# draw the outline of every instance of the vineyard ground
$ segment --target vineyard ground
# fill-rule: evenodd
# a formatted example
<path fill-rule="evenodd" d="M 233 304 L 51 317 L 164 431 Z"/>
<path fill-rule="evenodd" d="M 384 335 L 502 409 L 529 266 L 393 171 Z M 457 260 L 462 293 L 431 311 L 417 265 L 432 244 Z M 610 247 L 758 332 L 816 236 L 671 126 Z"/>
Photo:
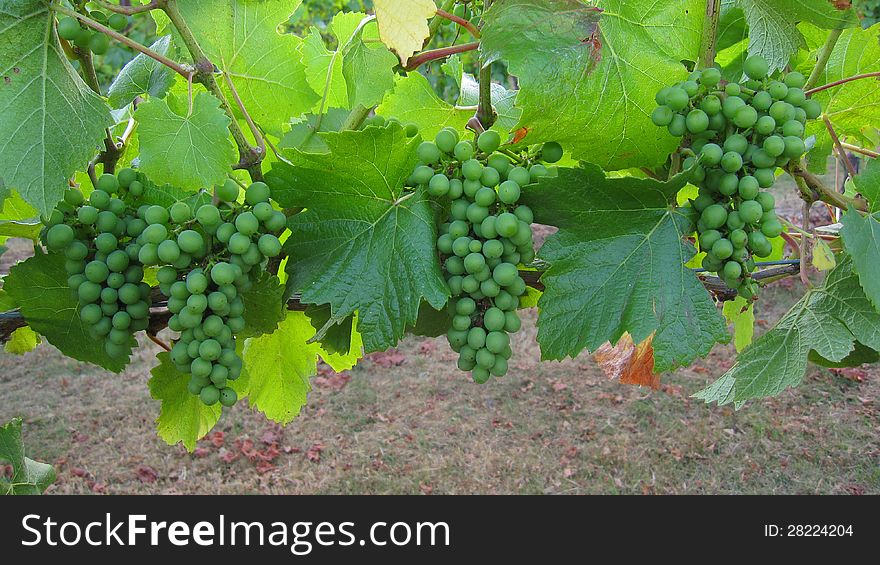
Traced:
<path fill-rule="evenodd" d="M 510 375 L 481 387 L 468 382 L 454 367 L 454 355 L 442 339 L 408 338 L 395 353 L 376 354 L 342 377 L 322 371 L 303 413 L 285 428 L 275 427 L 241 403 L 224 415 L 215 433 L 200 442 L 194 454 L 165 445 L 156 435 L 154 424 L 159 404 L 150 399 L 146 384 L 157 347 L 147 341 L 132 366 L 120 377 L 67 358 L 45 344 L 23 359 L 0 352 L 0 421 L 22 415 L 29 455 L 56 464 L 58 479 L 50 493 L 262 493 L 266 494 L 361 493 L 880 493 L 880 368 L 873 366 L 838 374 L 812 366 L 802 386 L 769 400 L 751 403 L 742 410 L 710 407 L 687 398 L 721 374 L 733 361 L 733 346 L 717 346 L 709 358 L 665 377 L 662 391 L 653 392 L 608 381 L 594 361 L 585 356 L 561 363 L 540 363 L 535 340 L 535 311 L 524 313 L 524 328 L 516 337 Z M 795 281 L 764 291 L 757 332 L 769 327 L 800 294 Z M 27 247 L 18 244 L 3 257 L 3 268 Z M 796 200 L 784 206 L 794 213 Z"/>

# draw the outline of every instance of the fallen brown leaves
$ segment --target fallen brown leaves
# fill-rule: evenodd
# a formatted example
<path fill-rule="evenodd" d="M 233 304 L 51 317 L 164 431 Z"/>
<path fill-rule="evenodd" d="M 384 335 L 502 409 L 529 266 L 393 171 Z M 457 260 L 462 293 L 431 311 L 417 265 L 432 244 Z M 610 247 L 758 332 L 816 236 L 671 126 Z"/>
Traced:
<path fill-rule="evenodd" d="M 630 334 L 625 333 L 614 347 L 607 343 L 603 345 L 592 355 L 609 379 L 618 379 L 623 384 L 629 384 L 643 386 L 648 386 L 655 390 L 660 388 L 660 375 L 654 373 L 654 360 L 652 343 L 653 335 L 637 345 L 635 345 Z"/>

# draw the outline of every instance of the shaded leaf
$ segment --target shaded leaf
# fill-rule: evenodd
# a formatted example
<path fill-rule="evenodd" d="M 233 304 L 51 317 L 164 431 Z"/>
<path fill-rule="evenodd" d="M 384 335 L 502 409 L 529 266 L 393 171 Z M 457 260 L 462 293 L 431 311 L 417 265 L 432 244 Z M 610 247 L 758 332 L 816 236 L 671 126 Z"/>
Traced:
<path fill-rule="evenodd" d="M 26 457 L 24 446 L 21 434 L 22 422 L 21 418 L 16 418 L 0 427 L 0 461 L 5 461 L 12 465 L 14 475 L 9 483 L 0 476 L 0 491 L 6 495 L 34 495 L 43 493 L 56 479 L 56 474 L 54 469 L 51 465 L 37 462 Z"/>
<path fill-rule="evenodd" d="M 137 97 L 145 94 L 151 97 L 162 98 L 173 84 L 175 79 L 175 71 L 143 53 L 139 53 L 123 67 L 112 83 L 107 94 L 110 104 L 115 108 L 122 108 L 129 104 Z M 172 49 L 171 36 L 167 35 L 156 40 L 149 48 L 153 51 L 167 57 Z"/>

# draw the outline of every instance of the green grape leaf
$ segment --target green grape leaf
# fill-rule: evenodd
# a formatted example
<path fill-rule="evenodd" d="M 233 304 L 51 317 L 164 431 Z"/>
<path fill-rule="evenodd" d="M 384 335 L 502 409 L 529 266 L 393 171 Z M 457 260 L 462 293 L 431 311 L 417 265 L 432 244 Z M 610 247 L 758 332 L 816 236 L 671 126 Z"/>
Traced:
<path fill-rule="evenodd" d="M 416 322 L 409 330 L 412 335 L 428 337 L 438 337 L 446 334 L 450 327 L 452 320 L 452 316 L 448 308 L 435 309 L 429 304 L 422 302 L 419 309 L 419 313 Z"/>
<path fill-rule="evenodd" d="M 330 108 L 319 121 L 319 116 L 314 114 L 307 114 L 301 118 L 294 119 L 291 123 L 291 128 L 282 138 L 278 146 L 282 149 L 295 149 L 303 152 L 314 153 L 329 153 L 329 148 L 323 140 L 317 133 L 322 132 L 340 131 L 348 116 L 348 111 L 341 108 Z"/>
<path fill-rule="evenodd" d="M 539 300 L 538 339 L 544 359 L 561 359 L 567 356 L 576 357 L 584 348 L 593 351 L 606 342 L 615 343 L 627 331 L 635 343 L 640 343 L 652 335 L 656 372 L 668 370 L 706 355 L 716 343 L 729 341 L 726 326 L 711 297 L 694 273 L 684 265 L 695 253 L 694 247 L 682 239 L 692 231 L 692 224 L 674 205 L 677 192 L 688 182 L 688 170 L 667 182 L 629 177 L 607 178 L 599 167 L 587 163 L 583 169 L 559 169 L 559 177 L 547 177 L 524 189 L 522 202 L 533 208 L 537 223 L 559 226 L 559 231 L 547 240 L 538 254 L 551 265 L 540 278 L 546 289 Z"/>
<path fill-rule="evenodd" d="M 723 314 L 728 322 L 733 324 L 734 328 L 734 340 L 736 351 L 740 352 L 753 342 L 755 320 L 753 303 L 737 295 L 737 299 L 725 302 L 723 308 Z"/>
<path fill-rule="evenodd" d="M 252 336 L 273 333 L 281 320 L 286 318 L 285 286 L 280 283 L 278 277 L 266 274 L 256 281 L 251 289 L 241 295 L 245 307 L 243 317 L 247 325 L 241 335 Z"/>
<path fill-rule="evenodd" d="M 318 345 L 306 343 L 316 332 L 303 312 L 289 312 L 273 333 L 245 340 L 243 358 L 248 377 L 246 394 L 250 405 L 266 415 L 269 419 L 282 424 L 288 423 L 296 417 L 307 400 L 307 395 L 311 388 L 309 380 L 316 372 Z"/>
<path fill-rule="evenodd" d="M 375 33 L 376 26 L 366 24 L 358 27 L 344 45 L 343 52 L 343 73 L 347 87 L 349 107 L 360 105 L 368 108 L 379 104 L 385 95 L 394 85 L 394 69 L 398 63 L 398 58 L 380 43 L 370 42 L 377 34 Z"/>
<path fill-rule="evenodd" d="M 19 306 L 22 315 L 29 326 L 68 357 L 95 364 L 115 373 L 121 372 L 128 363 L 128 354 L 122 359 L 112 358 L 105 352 L 103 341 L 93 339 L 86 324 L 81 321 L 76 297 L 67 284 L 67 276 L 64 265 L 66 260 L 62 254 L 38 254 L 14 266 L 4 280 L 4 289 Z M 129 345 L 136 344 L 132 338 Z"/>
<path fill-rule="evenodd" d="M 447 302 L 448 289 L 441 275 L 435 249 L 437 209 L 423 188 L 405 194 L 404 184 L 417 162 L 415 151 L 419 139 L 408 139 L 401 125 L 393 123 L 386 128 L 372 127 L 360 131 L 320 134 L 330 149 L 330 154 L 298 154 L 293 157 L 295 166 L 278 163 L 266 175 L 276 201 L 284 207 L 307 207 L 306 211 L 293 217 L 289 226 L 295 235 L 287 241 L 289 288 L 302 291 L 301 301 L 307 304 L 331 304 L 334 320 L 340 322 L 355 312 L 359 312 L 358 326 L 368 352 L 388 349 L 402 337 L 406 327 L 415 323 L 421 297 L 438 309 Z"/>
<path fill-rule="evenodd" d="M 387 47 L 397 53 L 404 65 L 413 53 L 421 49 L 424 41 L 429 35 L 427 20 L 434 16 L 437 8 L 433 0 L 374 0 L 374 5 L 379 27 L 379 34 L 382 41 Z"/>
<path fill-rule="evenodd" d="M 321 96 L 312 109 L 316 112 L 320 112 L 321 107 L 349 108 L 347 89 L 342 71 L 342 58 L 337 52 L 327 49 L 320 31 L 313 26 L 303 39 L 299 49 L 306 71 L 306 77 L 311 88 Z"/>
<path fill-rule="evenodd" d="M 804 377 L 810 351 L 831 362 L 841 362 L 853 353 L 856 341 L 871 349 L 880 351 L 880 315 L 866 297 L 849 257 L 844 257 L 828 275 L 822 286 L 813 288 L 770 330 L 760 337 L 739 356 L 735 365 L 715 383 L 694 396 L 709 402 L 728 403 L 732 401 L 742 402 L 752 398 L 775 396 L 789 387 L 797 386 Z"/>
<path fill-rule="evenodd" d="M 840 233 L 847 251 L 852 259 L 853 270 L 857 273 L 865 293 L 877 309 L 880 310 L 880 220 L 880 214 L 868 216 L 863 216 L 854 210 L 850 210 L 842 217 Z"/>
<path fill-rule="evenodd" d="M 875 146 L 870 136 L 880 121 L 880 91 L 876 77 L 849 82 L 814 94 L 812 98 L 820 103 L 833 124 L 838 135 L 848 137 L 854 142 Z M 880 26 L 875 25 L 867 29 L 847 29 L 840 36 L 818 81 L 819 86 L 860 74 L 880 71 Z M 817 135 L 816 151 L 826 155 L 830 154 L 832 141 L 823 120 L 812 120 L 807 123 L 806 135 Z M 798 69 L 807 75 L 815 64 L 816 52 L 813 52 Z M 827 35 L 823 31 L 802 23 L 801 28 L 806 35 Z M 816 163 L 824 168 L 825 163 Z"/>
<path fill-rule="evenodd" d="M 205 405 L 198 396 L 191 394 L 187 388 L 190 376 L 178 371 L 167 352 L 162 352 L 157 355 L 160 364 L 153 368 L 148 385 L 152 398 L 161 402 L 160 413 L 156 421 L 159 436 L 170 445 L 182 443 L 188 451 L 193 451 L 198 440 L 206 435 L 214 426 L 220 418 L 222 410 L 220 403 L 210 406 Z"/>
<path fill-rule="evenodd" d="M 733 30 L 726 30 L 729 36 L 722 36 L 725 40 L 737 34 L 737 18 L 743 19 L 748 28 L 749 45 L 748 52 L 752 55 L 760 55 L 768 61 L 771 72 L 782 69 L 788 64 L 791 57 L 806 43 L 797 26 L 798 22 L 808 22 L 827 30 L 855 26 L 858 22 L 855 12 L 846 4 L 846 9 L 838 9 L 833 2 L 826 0 L 722 0 L 722 12 L 725 20 L 734 26 Z"/>
<path fill-rule="evenodd" d="M 339 323 L 331 322 L 332 313 L 329 303 L 320 305 L 311 305 L 307 306 L 305 313 L 316 332 L 323 332 L 322 336 L 317 340 L 324 352 L 331 354 L 348 354 L 351 349 L 351 343 L 354 315 L 348 317 Z"/>
<path fill-rule="evenodd" d="M 39 238 L 39 234 L 43 226 L 39 221 L 26 222 L 14 221 L 0 220 L 0 243 L 9 237 L 30 239 L 35 241 Z"/>
<path fill-rule="evenodd" d="M 3 55 L 0 89 L 0 131 L 4 132 L 0 145 L 0 176 L 10 188 L 16 189 L 24 199 L 42 214 L 48 215 L 62 198 L 69 177 L 94 156 L 104 136 L 104 128 L 112 125 L 109 110 L 101 98 L 88 88 L 67 60 L 55 32 L 54 15 L 47 0 L 0 0 L 0 51 Z"/>
<path fill-rule="evenodd" d="M 857 367 L 866 364 L 875 363 L 880 360 L 880 352 L 874 350 L 857 341 L 854 344 L 854 350 L 843 359 L 838 361 L 831 361 L 818 354 L 815 350 L 811 350 L 808 356 L 810 362 L 826 368 L 836 368 Z"/>
<path fill-rule="evenodd" d="M 8 312 L 17 308 L 18 308 L 18 304 L 16 302 L 4 289 L 0 288 L 0 313 Z M 2 282 L 3 278 L 0 278 L 0 282 Z"/>
<path fill-rule="evenodd" d="M 245 107 L 253 119 L 268 131 L 278 133 L 290 119 L 312 109 L 319 97 L 309 85 L 304 65 L 297 51 L 302 40 L 291 34 L 279 33 L 279 28 L 301 4 L 301 0 L 285 2 L 260 0 L 177 0 L 178 8 L 210 60 L 231 80 Z M 222 77 L 217 78 L 223 89 L 229 90 Z M 167 21 L 166 17 L 159 17 L 161 30 Z"/>
<path fill-rule="evenodd" d="M 413 123 L 417 125 L 421 134 L 424 139 L 432 139 L 443 127 L 452 127 L 462 132 L 468 121 L 475 114 L 472 106 L 477 104 L 479 85 L 470 74 L 463 73 L 458 79 L 462 85 L 458 105 L 454 106 L 439 98 L 427 78 L 419 73 L 415 72 L 397 79 L 393 91 L 389 92 L 376 110 L 377 114 L 388 118 L 394 117 L 405 123 Z M 498 113 L 498 120 L 493 128 L 504 134 L 514 129 L 522 112 L 514 106 L 517 92 L 509 90 L 498 84 L 493 83 L 491 89 L 493 106 Z"/>
<path fill-rule="evenodd" d="M 872 213 L 880 212 L 880 159 L 869 159 L 864 169 L 856 176 L 852 178 L 855 190 L 867 199 L 869 204 L 869 208 Z"/>
<path fill-rule="evenodd" d="M 220 100 L 204 92 L 195 96 L 191 114 L 187 114 L 187 103 L 170 95 L 167 100 L 153 99 L 140 105 L 134 115 L 139 122 L 140 170 L 155 183 L 166 183 L 194 191 L 204 187 L 223 183 L 238 158 L 236 149 L 230 139 L 228 128 L 231 119 L 220 109 Z"/>
<path fill-rule="evenodd" d="M 493 4 L 484 17 L 482 47 L 487 61 L 506 60 L 521 86 L 516 103 L 523 111 L 519 126 L 528 129 L 527 142 L 558 141 L 572 153 L 572 157 L 595 163 L 607 170 L 662 164 L 680 141 L 651 123 L 650 115 L 656 105 L 654 95 L 659 89 L 688 76 L 682 60 L 695 61 L 698 56 L 705 3 L 697 0 L 669 3 L 650 0 L 601 0 L 594 3 L 601 12 L 577 0 L 502 0 Z"/>
<path fill-rule="evenodd" d="M 25 450 L 21 434 L 22 422 L 21 418 L 15 418 L 6 424 L 0 427 L 0 461 L 4 461 L 12 465 L 13 473 L 11 481 L 7 481 L 0 475 L 0 493 L 7 495 L 35 495 L 43 493 L 56 479 L 56 474 L 54 469 L 51 465 L 35 461 L 25 456 Z"/>
<path fill-rule="evenodd" d="M 12 333 L 4 346 L 4 350 L 8 353 L 19 355 L 27 353 L 33 350 L 39 345 L 41 341 L 38 335 L 29 326 L 24 326 L 17 329 Z"/>
<path fill-rule="evenodd" d="M 132 102 L 135 98 L 144 94 L 157 98 L 162 98 L 173 84 L 175 79 L 175 72 L 171 69 L 145 54 L 141 53 L 136 56 L 123 67 L 112 83 L 107 94 L 109 102 L 113 108 L 123 108 Z M 151 50 L 165 56 L 170 56 L 172 49 L 171 35 L 167 35 L 160 38 L 150 45 Z"/>

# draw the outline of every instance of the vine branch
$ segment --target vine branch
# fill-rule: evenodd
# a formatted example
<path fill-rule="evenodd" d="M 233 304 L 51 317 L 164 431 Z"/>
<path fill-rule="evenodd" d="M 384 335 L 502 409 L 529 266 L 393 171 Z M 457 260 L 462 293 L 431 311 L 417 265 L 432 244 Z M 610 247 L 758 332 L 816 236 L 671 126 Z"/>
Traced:
<path fill-rule="evenodd" d="M 698 68 L 707 68 L 712 66 L 715 61 L 716 51 L 717 33 L 721 8 L 721 0 L 707 0 L 700 51 L 700 58 L 698 62 Z"/>
<path fill-rule="evenodd" d="M 787 170 L 795 179 L 803 194 L 803 188 L 801 182 L 810 190 L 812 195 L 817 199 L 830 204 L 844 210 L 852 207 L 861 212 L 867 212 L 867 204 L 863 199 L 855 198 L 851 198 L 834 190 L 823 183 L 819 177 L 800 167 L 796 166 Z"/>
<path fill-rule="evenodd" d="M 848 158 L 839 138 L 827 114 L 823 113 L 822 118 L 829 133 L 834 143 L 838 155 L 838 159 L 842 161 L 851 178 L 856 176 L 857 174 L 852 164 Z"/>
<path fill-rule="evenodd" d="M 410 58 L 407 63 L 403 68 L 407 72 L 415 70 L 420 66 L 431 61 L 446 58 L 454 54 L 466 52 L 475 50 L 479 48 L 479 42 L 470 42 L 472 43 L 461 44 L 424 51 Z"/>
<path fill-rule="evenodd" d="M 182 76 L 187 77 L 191 72 L 191 70 L 165 56 L 160 54 L 116 31 L 90 18 L 59 4 L 53 4 L 51 9 L 77 19 L 83 24 L 89 27 L 105 34 L 119 42 L 149 57 L 170 68 Z"/>
<path fill-rule="evenodd" d="M 805 91 L 805 93 L 809 96 L 822 91 L 838 86 L 854 81 L 869 78 L 875 78 L 880 77 L 880 71 L 876 71 L 874 72 L 864 73 L 845 78 Z"/>
<path fill-rule="evenodd" d="M 842 33 L 843 29 L 835 29 L 830 32 L 828 37 L 819 54 L 817 61 L 804 87 L 808 96 L 811 90 L 816 84 L 824 71 L 835 46 Z"/>
<path fill-rule="evenodd" d="M 856 153 L 872 158 L 880 158 L 880 153 L 875 151 L 864 148 L 844 142 L 841 142 L 841 146 L 845 149 L 854 153 Z"/>
<path fill-rule="evenodd" d="M 492 105 L 491 90 L 491 64 L 485 60 L 485 55 L 481 55 L 480 60 L 479 85 L 479 95 L 478 108 L 474 117 L 481 127 L 485 130 L 489 129 L 495 122 L 497 115 Z M 491 0 L 485 0 L 483 9 L 485 13 L 491 6 Z"/>
<path fill-rule="evenodd" d="M 447 12 L 439 8 L 436 12 L 438 17 L 448 20 L 457 24 L 468 31 L 475 39 L 479 39 L 481 36 L 479 29 L 470 22 L 468 20 Z"/>

